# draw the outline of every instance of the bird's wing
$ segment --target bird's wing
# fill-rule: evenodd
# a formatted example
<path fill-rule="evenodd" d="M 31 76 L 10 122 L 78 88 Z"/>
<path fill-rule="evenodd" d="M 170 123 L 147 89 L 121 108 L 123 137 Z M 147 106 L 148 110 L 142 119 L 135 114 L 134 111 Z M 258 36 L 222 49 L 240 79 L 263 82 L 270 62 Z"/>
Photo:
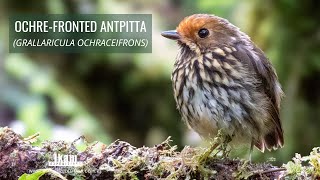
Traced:
<path fill-rule="evenodd" d="M 278 145 L 282 146 L 284 142 L 283 137 L 283 133 L 279 116 L 280 106 L 280 102 L 283 95 L 276 73 L 270 62 L 259 48 L 255 46 L 250 46 L 243 44 L 238 43 L 236 46 L 237 51 L 233 52 L 234 56 L 245 64 L 247 64 L 249 68 L 253 69 L 257 76 L 261 81 L 258 85 L 258 89 L 263 89 L 266 94 L 270 99 L 272 108 L 269 111 L 276 128 L 274 133 L 270 135 L 266 135 L 265 139 L 267 148 L 269 149 L 269 146 L 274 147 L 278 147 Z M 266 141 L 270 141 L 270 144 L 268 145 Z"/>

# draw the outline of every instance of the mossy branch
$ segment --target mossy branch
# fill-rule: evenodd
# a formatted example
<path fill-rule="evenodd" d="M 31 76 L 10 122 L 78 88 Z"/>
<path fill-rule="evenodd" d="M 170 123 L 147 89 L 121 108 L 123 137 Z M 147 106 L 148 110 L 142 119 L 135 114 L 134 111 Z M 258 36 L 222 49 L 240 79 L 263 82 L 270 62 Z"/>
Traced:
<path fill-rule="evenodd" d="M 288 166 L 279 168 L 266 163 L 260 164 L 253 164 L 243 160 L 235 159 L 220 159 L 216 157 L 208 157 L 205 163 L 199 160 L 199 155 L 203 154 L 204 150 L 199 148 L 185 147 L 180 153 L 176 147 L 170 145 L 170 138 L 159 144 L 152 147 L 143 147 L 137 148 L 124 141 L 116 141 L 107 146 L 107 145 L 97 142 L 90 144 L 86 143 L 83 136 L 71 143 L 67 143 L 63 141 L 57 141 L 45 142 L 40 146 L 33 146 L 32 143 L 37 140 L 38 134 L 25 138 L 14 132 L 9 128 L 2 128 L 0 131 L 0 179 L 27 179 L 31 177 L 35 178 L 54 179 L 61 179 L 62 176 L 67 179 L 162 179 L 266 179 L 276 179 L 294 174 L 295 178 L 303 171 L 294 171 L 295 163 L 288 163 Z M 65 157 L 70 161 L 70 155 L 74 155 L 80 164 L 73 166 L 50 166 L 48 162 L 52 161 L 57 153 L 63 161 Z M 314 177 L 319 176 L 319 165 L 318 163 L 320 158 L 314 153 L 313 157 L 318 157 L 318 161 L 313 160 L 309 162 L 314 164 L 316 168 L 308 169 L 309 173 L 305 176 Z"/>

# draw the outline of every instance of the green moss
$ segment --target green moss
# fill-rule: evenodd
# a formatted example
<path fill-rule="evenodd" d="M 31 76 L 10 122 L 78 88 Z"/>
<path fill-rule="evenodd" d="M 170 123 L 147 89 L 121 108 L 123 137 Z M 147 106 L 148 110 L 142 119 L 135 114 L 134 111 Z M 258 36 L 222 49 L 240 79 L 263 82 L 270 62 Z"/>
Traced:
<path fill-rule="evenodd" d="M 67 155 L 76 154 L 83 163 L 83 165 L 76 167 L 69 167 L 73 170 L 64 172 L 59 176 L 71 177 L 78 179 L 96 178 L 129 179 L 219 179 L 280 179 L 320 179 L 320 148 L 318 147 L 313 149 L 309 156 L 302 157 L 298 152 L 293 159 L 287 163 L 281 168 L 274 166 L 269 163 L 252 163 L 239 159 L 232 159 L 225 157 L 218 156 L 216 152 L 221 152 L 221 150 L 213 148 L 208 153 L 207 149 L 201 148 L 194 148 L 186 146 L 181 152 L 177 151 L 177 147 L 169 145 L 170 138 L 159 144 L 152 147 L 143 147 L 137 148 L 124 141 L 117 141 L 107 146 L 101 143 L 94 143 L 88 146 L 84 139 L 86 150 L 78 149 L 74 143 L 67 143 L 63 141 L 45 142 L 39 147 L 32 146 L 30 140 L 34 140 L 36 136 L 25 139 L 8 128 L 0 130 L 0 156 L 4 159 L 8 159 L 8 162 L 3 164 L 4 172 L 9 172 L 11 179 L 16 179 L 28 169 L 30 165 L 39 170 L 44 170 L 33 175 L 35 176 L 42 175 L 48 177 L 46 173 L 44 175 L 40 172 L 46 172 L 51 174 L 55 174 L 55 169 L 47 165 L 48 160 L 51 160 L 53 153 L 65 154 Z M 26 161 L 20 161 L 18 157 L 24 157 Z M 22 176 L 24 179 L 30 176 L 27 174 Z"/>
<path fill-rule="evenodd" d="M 320 178 L 320 147 L 314 147 L 309 156 L 307 156 L 301 157 L 301 155 L 297 153 L 296 154 L 292 161 L 290 161 L 287 163 L 283 165 L 287 170 L 287 178 L 298 179 L 298 178 L 307 179 L 311 179 L 309 178 L 315 179 Z"/>

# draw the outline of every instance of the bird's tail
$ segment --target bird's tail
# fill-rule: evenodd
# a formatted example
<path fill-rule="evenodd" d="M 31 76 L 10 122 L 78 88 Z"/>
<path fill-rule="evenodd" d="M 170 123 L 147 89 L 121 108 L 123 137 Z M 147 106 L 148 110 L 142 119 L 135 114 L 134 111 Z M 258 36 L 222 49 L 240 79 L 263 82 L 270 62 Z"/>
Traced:
<path fill-rule="evenodd" d="M 272 130 L 267 133 L 262 135 L 262 137 L 255 142 L 255 146 L 261 151 L 264 152 L 265 149 L 268 149 L 270 152 L 272 149 L 276 150 L 274 149 L 282 148 L 284 143 L 283 132 L 279 116 L 279 110 L 274 105 L 272 109 L 271 107 L 272 112 L 271 110 L 270 114 L 271 116 L 270 120 L 272 125 Z"/>
<path fill-rule="evenodd" d="M 283 136 L 283 132 L 276 129 L 275 130 L 270 132 L 267 134 L 262 138 L 258 141 L 255 142 L 255 146 L 261 151 L 264 152 L 265 149 L 268 149 L 270 151 L 273 149 L 277 149 L 283 147 L 284 141 Z"/>

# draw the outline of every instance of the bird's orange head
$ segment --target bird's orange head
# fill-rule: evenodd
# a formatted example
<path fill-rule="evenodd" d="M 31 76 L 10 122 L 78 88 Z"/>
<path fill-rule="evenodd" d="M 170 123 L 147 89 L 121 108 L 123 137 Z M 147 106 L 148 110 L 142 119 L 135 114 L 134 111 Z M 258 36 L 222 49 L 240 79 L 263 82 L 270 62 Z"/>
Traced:
<path fill-rule="evenodd" d="M 161 36 L 171 39 L 176 40 L 180 43 L 185 44 L 192 50 L 202 53 L 216 45 L 229 45 L 237 40 L 242 35 L 238 28 L 234 26 L 226 20 L 222 18 L 213 15 L 203 14 L 194 14 L 183 19 L 179 24 L 176 30 L 168 31 L 164 31 Z"/>

